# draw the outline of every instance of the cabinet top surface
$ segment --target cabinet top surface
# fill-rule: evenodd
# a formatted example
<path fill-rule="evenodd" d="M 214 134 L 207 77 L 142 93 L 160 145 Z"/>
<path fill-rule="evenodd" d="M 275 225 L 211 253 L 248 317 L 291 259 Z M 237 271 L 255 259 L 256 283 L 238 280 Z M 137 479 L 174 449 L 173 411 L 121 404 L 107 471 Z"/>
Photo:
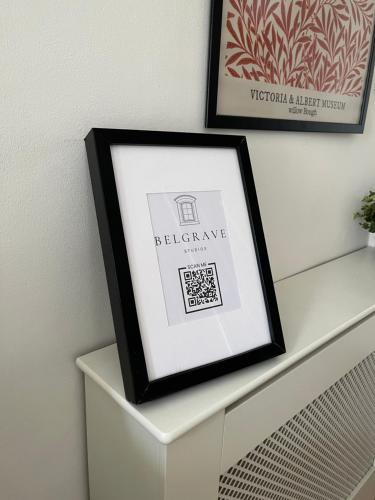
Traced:
<path fill-rule="evenodd" d="M 116 343 L 78 358 L 77 364 L 83 372 L 104 389 L 124 410 L 130 414 L 162 443 L 169 443 L 214 414 L 253 392 L 302 360 L 346 330 L 375 311 L 375 248 L 366 248 L 345 256 L 278 282 L 275 286 L 287 352 L 282 355 L 224 376 L 165 397 L 138 406 L 128 402 L 125 397 Z"/>

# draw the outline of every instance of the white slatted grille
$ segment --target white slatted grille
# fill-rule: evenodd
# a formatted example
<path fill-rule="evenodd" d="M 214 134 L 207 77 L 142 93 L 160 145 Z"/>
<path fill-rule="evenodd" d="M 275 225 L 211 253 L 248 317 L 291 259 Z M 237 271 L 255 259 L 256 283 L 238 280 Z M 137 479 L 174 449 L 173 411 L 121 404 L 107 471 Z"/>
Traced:
<path fill-rule="evenodd" d="M 372 353 L 343 377 L 233 466 L 220 478 L 218 500 L 344 500 L 348 497 L 373 464 L 375 455 L 375 353 Z M 283 404 L 281 400 L 274 404 Z"/>

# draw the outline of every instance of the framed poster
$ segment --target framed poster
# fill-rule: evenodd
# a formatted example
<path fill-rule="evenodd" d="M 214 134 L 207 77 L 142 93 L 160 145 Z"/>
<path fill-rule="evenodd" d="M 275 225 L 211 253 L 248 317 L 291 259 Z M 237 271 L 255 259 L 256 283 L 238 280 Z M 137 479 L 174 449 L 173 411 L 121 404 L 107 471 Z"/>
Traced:
<path fill-rule="evenodd" d="M 207 127 L 362 133 L 364 128 L 374 62 L 374 24 L 375 0 L 212 0 L 212 9 L 206 123 Z"/>
<path fill-rule="evenodd" d="M 93 129 L 86 138 L 86 144 L 119 354 L 126 396 L 132 402 L 139 403 L 226 373 L 284 352 L 284 343 L 245 137 L 234 136 L 98 129 Z"/>

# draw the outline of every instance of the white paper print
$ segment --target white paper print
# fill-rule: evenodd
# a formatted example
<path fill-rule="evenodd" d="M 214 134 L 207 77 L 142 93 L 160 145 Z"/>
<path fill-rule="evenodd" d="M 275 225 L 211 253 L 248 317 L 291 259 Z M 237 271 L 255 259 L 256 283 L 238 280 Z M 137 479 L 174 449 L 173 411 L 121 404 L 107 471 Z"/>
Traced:
<path fill-rule="evenodd" d="M 230 244 L 230 235 L 227 228 L 220 191 L 195 191 L 193 192 L 167 193 L 151 193 L 147 195 L 153 231 L 153 240 L 157 254 L 168 323 L 172 325 L 240 308 L 240 303 Z"/>

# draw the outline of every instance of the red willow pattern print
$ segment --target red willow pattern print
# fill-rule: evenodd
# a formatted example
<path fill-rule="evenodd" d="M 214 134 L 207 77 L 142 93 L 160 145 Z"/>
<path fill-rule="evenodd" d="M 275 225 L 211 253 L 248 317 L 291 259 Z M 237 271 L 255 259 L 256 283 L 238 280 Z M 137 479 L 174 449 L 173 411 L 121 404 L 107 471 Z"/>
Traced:
<path fill-rule="evenodd" d="M 360 96 L 366 72 L 372 34 L 375 2 L 371 0 L 230 0 L 226 20 L 227 36 L 225 65 L 227 74 L 233 77 L 280 85 L 350 96 Z"/>

